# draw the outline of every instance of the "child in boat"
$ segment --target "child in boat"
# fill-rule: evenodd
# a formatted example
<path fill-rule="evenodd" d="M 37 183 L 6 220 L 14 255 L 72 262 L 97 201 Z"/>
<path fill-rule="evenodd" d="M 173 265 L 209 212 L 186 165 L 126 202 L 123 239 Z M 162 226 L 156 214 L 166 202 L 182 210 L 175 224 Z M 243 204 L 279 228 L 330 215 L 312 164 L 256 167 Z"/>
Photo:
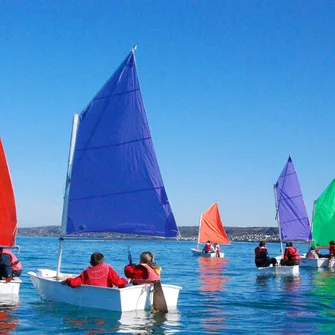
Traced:
<path fill-rule="evenodd" d="M 160 280 L 161 268 L 158 264 L 154 262 L 154 255 L 150 252 L 142 252 L 140 256 L 140 264 L 130 264 L 124 267 L 124 272 L 126 277 L 131 279 L 134 284 L 138 284 L 145 283 L 140 281 L 141 279 L 146 280 L 150 280 L 154 281 L 156 280 Z"/>
<path fill-rule="evenodd" d="M 215 252 L 217 257 L 220 257 L 220 246 L 216 243 L 214 243 L 214 248 L 213 246 L 214 252 Z"/>
<path fill-rule="evenodd" d="M 20 262 L 17 258 L 9 249 L 3 248 L 0 247 L 0 278 L 3 277 L 5 278 L 6 282 L 10 282 L 13 278 L 14 277 L 19 277 L 22 273 L 22 266 Z"/>
<path fill-rule="evenodd" d="M 255 263 L 256 267 L 267 267 L 271 265 L 276 266 L 277 264 L 277 260 L 274 258 L 270 258 L 268 254 L 268 250 L 266 247 L 266 242 L 264 241 L 260 241 L 259 246 L 255 248 Z"/>
<path fill-rule="evenodd" d="M 316 259 L 320 258 L 319 257 L 316 250 L 315 246 L 311 246 L 308 252 L 307 253 L 305 258 Z"/>
<path fill-rule="evenodd" d="M 284 252 L 284 257 L 281 261 L 280 264 L 284 266 L 288 266 L 299 265 L 301 259 L 298 250 L 294 247 L 292 242 L 287 242 L 286 245 L 285 254 Z"/>
<path fill-rule="evenodd" d="M 211 253 L 215 252 L 213 246 L 210 241 L 207 241 L 207 242 L 204 247 L 202 251 L 204 253 Z"/>
<path fill-rule="evenodd" d="M 122 287 L 126 286 L 130 281 L 120 277 L 113 269 L 110 265 L 104 263 L 104 258 L 103 254 L 99 252 L 96 252 L 91 255 L 90 264 L 92 265 L 85 270 L 78 276 L 74 278 L 68 278 L 64 281 L 62 283 L 74 288 L 84 284 L 88 285 L 106 287 L 114 287 L 112 286 Z"/>

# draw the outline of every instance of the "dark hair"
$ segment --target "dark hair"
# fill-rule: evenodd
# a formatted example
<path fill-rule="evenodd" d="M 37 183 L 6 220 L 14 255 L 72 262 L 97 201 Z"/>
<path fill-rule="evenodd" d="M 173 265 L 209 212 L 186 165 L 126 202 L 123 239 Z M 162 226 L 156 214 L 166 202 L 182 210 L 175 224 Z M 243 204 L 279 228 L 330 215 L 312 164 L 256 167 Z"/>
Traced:
<path fill-rule="evenodd" d="M 314 250 L 316 249 L 315 246 L 310 246 L 312 247 L 309 249 Z"/>
<path fill-rule="evenodd" d="M 90 264 L 93 266 L 95 266 L 103 263 L 104 261 L 104 256 L 103 254 L 99 252 L 96 252 L 92 254 L 90 260 Z"/>
<path fill-rule="evenodd" d="M 140 263 L 143 263 L 148 265 L 152 268 L 154 269 L 158 269 L 160 268 L 157 263 L 154 262 L 154 255 L 150 252 L 146 251 L 148 252 L 142 252 L 140 256 Z"/>
<path fill-rule="evenodd" d="M 286 245 L 288 247 L 292 247 L 293 245 L 293 243 L 291 242 L 287 242 Z"/>
<path fill-rule="evenodd" d="M 207 243 L 212 243 L 209 241 L 207 241 Z"/>
<path fill-rule="evenodd" d="M 266 244 L 266 243 L 263 239 L 261 242 L 260 240 L 259 246 L 265 246 Z"/>
<path fill-rule="evenodd" d="M 332 240 L 328 243 L 331 245 L 335 243 L 334 240 Z"/>

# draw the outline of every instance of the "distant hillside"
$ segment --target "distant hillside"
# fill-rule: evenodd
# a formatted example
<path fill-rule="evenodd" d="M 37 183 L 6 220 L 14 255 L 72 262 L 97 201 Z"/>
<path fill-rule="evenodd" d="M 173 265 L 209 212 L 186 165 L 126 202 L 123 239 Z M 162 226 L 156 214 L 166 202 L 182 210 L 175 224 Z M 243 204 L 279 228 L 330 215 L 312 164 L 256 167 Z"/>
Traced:
<path fill-rule="evenodd" d="M 226 232 L 229 237 L 231 241 L 259 241 L 263 239 L 274 242 L 279 241 L 278 228 L 274 227 L 225 227 Z M 51 236 L 58 237 L 60 233 L 60 226 L 43 226 L 45 227 L 40 227 L 18 228 L 18 236 Z M 198 236 L 198 226 L 180 226 L 179 229 L 181 236 L 183 240 L 196 240 Z M 129 238 L 152 239 L 152 237 L 143 236 L 137 235 L 126 235 L 115 233 L 106 233 L 102 234 L 86 234 L 86 236 L 93 236 L 109 238 L 120 238 L 125 239 Z"/>

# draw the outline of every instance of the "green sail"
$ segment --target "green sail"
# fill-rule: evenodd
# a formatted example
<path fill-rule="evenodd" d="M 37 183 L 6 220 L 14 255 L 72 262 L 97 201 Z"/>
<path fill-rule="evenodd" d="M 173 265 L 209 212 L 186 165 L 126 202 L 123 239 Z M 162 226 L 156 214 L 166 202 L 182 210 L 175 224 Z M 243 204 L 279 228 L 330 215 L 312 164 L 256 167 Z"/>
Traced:
<path fill-rule="evenodd" d="M 313 222 L 313 231 L 312 233 L 314 242 L 312 244 L 318 247 L 322 247 L 329 246 L 329 240 L 335 240 L 335 178 L 315 202 Z"/>

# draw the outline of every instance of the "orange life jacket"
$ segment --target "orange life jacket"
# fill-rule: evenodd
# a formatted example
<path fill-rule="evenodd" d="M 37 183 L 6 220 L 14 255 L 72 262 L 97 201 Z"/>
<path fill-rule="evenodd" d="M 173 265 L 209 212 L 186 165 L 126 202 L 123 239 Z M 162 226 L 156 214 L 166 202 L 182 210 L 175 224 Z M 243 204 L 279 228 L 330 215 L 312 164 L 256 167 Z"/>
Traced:
<path fill-rule="evenodd" d="M 298 251 L 295 247 L 287 247 L 287 256 L 289 260 L 299 260 L 301 259 Z"/>
<path fill-rule="evenodd" d="M 4 254 L 9 255 L 11 259 L 10 264 L 12 268 L 12 270 L 16 270 L 17 271 L 22 270 L 22 265 L 15 255 L 8 249 L 3 248 L 2 254 Z"/>

